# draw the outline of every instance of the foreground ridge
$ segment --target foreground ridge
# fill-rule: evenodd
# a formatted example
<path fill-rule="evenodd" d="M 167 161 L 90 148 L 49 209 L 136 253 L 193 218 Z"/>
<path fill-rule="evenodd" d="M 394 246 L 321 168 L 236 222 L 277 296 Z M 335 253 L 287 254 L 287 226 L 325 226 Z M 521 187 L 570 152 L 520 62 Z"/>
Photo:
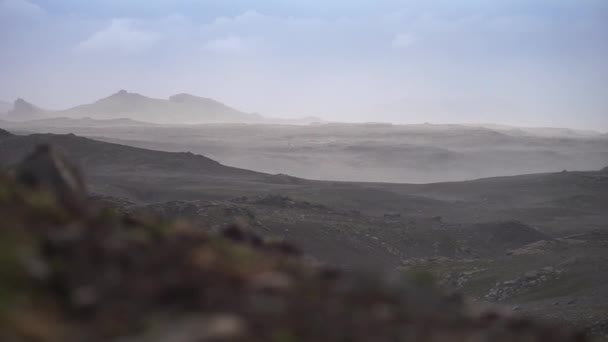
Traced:
<path fill-rule="evenodd" d="M 297 248 L 283 242 L 267 241 L 237 227 L 231 227 L 219 235 L 212 235 L 185 223 L 161 224 L 152 219 L 134 218 L 88 204 L 76 205 L 86 195 L 77 170 L 68 163 L 55 148 L 43 147 L 10 175 L 0 175 L 0 215 L 3 221 L 0 227 L 0 340 L 7 341 L 286 341 L 585 341 L 583 334 L 534 320 L 515 317 L 493 310 L 483 310 L 458 296 L 441 294 L 422 276 L 401 279 L 344 272 L 313 264 L 301 256 Z"/>

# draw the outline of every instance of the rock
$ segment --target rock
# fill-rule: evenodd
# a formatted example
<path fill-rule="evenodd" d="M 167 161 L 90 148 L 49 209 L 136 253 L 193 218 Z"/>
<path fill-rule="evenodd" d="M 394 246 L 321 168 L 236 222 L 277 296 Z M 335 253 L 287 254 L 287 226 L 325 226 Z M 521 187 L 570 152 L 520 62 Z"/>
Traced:
<path fill-rule="evenodd" d="M 57 196 L 61 201 L 70 206 L 80 206 L 86 198 L 87 191 L 83 178 L 80 172 L 64 155 L 57 147 L 50 145 L 39 145 L 36 150 L 21 163 L 17 166 L 16 173 L 17 179 L 22 183 L 30 187 L 37 189 L 49 190 Z"/>
<path fill-rule="evenodd" d="M 524 277 L 530 279 L 536 278 L 539 274 L 539 272 L 537 271 L 529 271 L 524 274 Z"/>
<path fill-rule="evenodd" d="M 561 270 L 557 270 L 551 267 L 547 267 L 542 269 L 533 271 L 526 272 L 524 275 L 515 279 L 497 283 L 485 296 L 486 299 L 494 301 L 503 301 L 513 296 L 518 294 L 540 286 L 546 282 L 558 278 Z"/>

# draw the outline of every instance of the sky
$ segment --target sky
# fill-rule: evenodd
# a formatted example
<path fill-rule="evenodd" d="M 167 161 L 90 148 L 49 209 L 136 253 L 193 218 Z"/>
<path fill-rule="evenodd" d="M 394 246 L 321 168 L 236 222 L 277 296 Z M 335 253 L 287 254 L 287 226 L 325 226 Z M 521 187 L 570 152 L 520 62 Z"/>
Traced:
<path fill-rule="evenodd" d="M 331 121 L 415 123 L 495 123 L 525 126 L 553 126 L 608 131 L 608 0 L 592 0 L 267 0 L 0 0 L 0 100 L 11 101 L 20 97 L 48 109 L 62 109 L 96 100 L 122 89 L 162 99 L 178 93 L 189 93 L 216 99 L 244 111 L 285 118 L 318 116 Z"/>

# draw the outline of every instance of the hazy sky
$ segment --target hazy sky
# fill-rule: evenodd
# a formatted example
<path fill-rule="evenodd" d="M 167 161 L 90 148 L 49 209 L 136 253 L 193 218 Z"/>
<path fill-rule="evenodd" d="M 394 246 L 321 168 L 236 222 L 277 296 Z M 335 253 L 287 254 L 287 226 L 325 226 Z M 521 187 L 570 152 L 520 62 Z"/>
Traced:
<path fill-rule="evenodd" d="M 41 106 L 56 109 L 93 101 L 123 88 L 150 96 L 163 97 L 184 92 L 215 98 L 243 110 L 279 117 L 317 115 L 329 120 L 413 122 L 493 122 L 510 124 L 575 127 L 608 131 L 608 0 L 419 0 L 272 0 L 268 1 L 238 0 L 0 0 L 0 99 L 9 101 L 23 97 Z"/>

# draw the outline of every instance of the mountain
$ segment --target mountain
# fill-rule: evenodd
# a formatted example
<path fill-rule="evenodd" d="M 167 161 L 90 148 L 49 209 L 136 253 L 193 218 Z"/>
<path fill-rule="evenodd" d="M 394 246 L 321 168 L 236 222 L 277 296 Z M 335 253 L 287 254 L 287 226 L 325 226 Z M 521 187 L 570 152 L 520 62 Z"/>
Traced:
<path fill-rule="evenodd" d="M 186 118 L 192 117 L 192 123 L 201 122 L 200 114 L 204 115 L 204 122 L 232 122 L 251 123 L 264 121 L 264 119 L 261 115 L 244 113 L 212 99 L 200 97 L 188 94 L 180 94 L 169 97 L 169 109 L 171 113 L 180 113 L 176 115 Z"/>
<path fill-rule="evenodd" d="M 9 103 L 4 101 L 0 101 L 0 115 L 2 115 L 8 113 L 13 107 L 13 105 Z"/>
<path fill-rule="evenodd" d="M 3 107 L 15 107 L 5 116 L 8 121 L 27 121 L 48 118 L 106 120 L 129 119 L 142 123 L 167 124 L 197 124 L 220 123 L 235 123 L 300 124 L 306 124 L 323 121 L 315 117 L 310 117 L 295 119 L 284 119 L 268 118 L 256 113 L 245 113 L 215 100 L 184 93 L 171 96 L 167 99 L 152 98 L 125 90 L 121 90 L 109 96 L 92 103 L 58 111 L 49 111 L 43 110 L 21 99 L 17 100 L 13 106 L 0 104 L 0 114 Z"/>
<path fill-rule="evenodd" d="M 229 122 L 250 123 L 264 121 L 262 116 L 255 114 L 248 114 L 237 110 L 214 100 L 187 94 L 172 95 L 169 99 L 157 99 L 121 90 L 116 93 L 90 104 L 83 105 L 55 113 L 58 116 L 73 118 L 113 119 L 126 118 L 147 122 L 166 124 L 224 123 Z"/>
<path fill-rule="evenodd" d="M 44 118 L 49 112 L 34 105 L 30 103 L 23 99 L 19 98 L 14 102 L 13 107 L 7 114 L 6 118 L 11 121 L 25 121 L 37 119 Z"/>
<path fill-rule="evenodd" d="M 121 89 L 121 91 L 99 100 L 91 104 L 82 105 L 63 111 L 58 112 L 56 116 L 72 118 L 83 118 L 88 117 L 96 119 L 106 119 L 129 118 L 152 122 L 167 120 L 169 115 L 168 104 L 163 100 L 150 98 L 139 94 L 131 93 Z"/>

